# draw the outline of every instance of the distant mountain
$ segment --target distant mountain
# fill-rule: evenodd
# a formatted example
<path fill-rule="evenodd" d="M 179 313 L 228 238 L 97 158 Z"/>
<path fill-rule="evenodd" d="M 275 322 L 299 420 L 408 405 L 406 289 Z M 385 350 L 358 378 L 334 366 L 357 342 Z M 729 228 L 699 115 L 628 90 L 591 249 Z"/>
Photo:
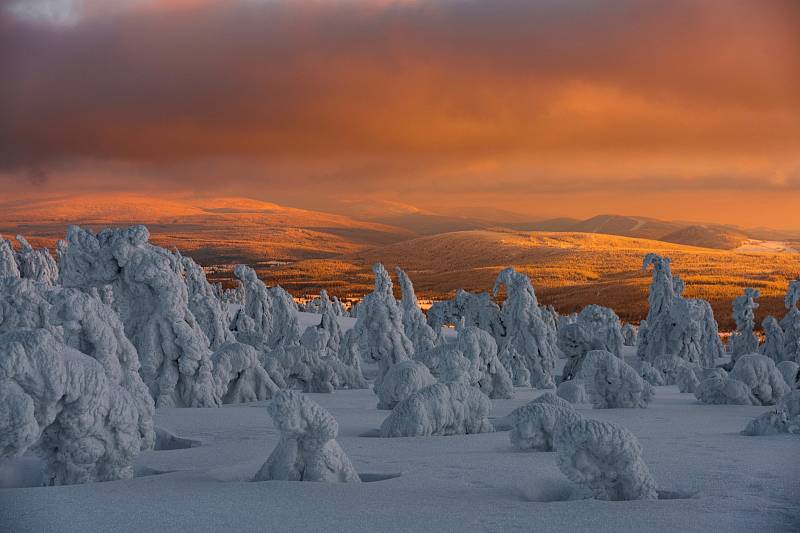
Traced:
<path fill-rule="evenodd" d="M 723 226 L 711 226 L 693 225 L 675 231 L 661 237 L 659 240 L 675 243 L 701 247 L 728 250 L 736 249 L 749 239 L 748 235 L 741 231 L 731 228 Z"/>

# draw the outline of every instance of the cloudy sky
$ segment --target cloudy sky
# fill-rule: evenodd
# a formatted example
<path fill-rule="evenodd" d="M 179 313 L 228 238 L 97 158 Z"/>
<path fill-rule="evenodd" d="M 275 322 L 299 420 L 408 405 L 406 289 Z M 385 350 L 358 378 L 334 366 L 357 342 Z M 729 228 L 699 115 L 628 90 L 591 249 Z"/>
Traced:
<path fill-rule="evenodd" d="M 7 196 L 95 190 L 162 190 L 170 194 L 243 195 L 297 206 L 336 210 L 371 200 L 391 200 L 430 209 L 487 206 L 538 216 L 588 216 L 607 212 L 800 229 L 800 2 L 793 0 L 539 0 L 303 0 L 161 0 L 0 0 L 0 188 Z"/>

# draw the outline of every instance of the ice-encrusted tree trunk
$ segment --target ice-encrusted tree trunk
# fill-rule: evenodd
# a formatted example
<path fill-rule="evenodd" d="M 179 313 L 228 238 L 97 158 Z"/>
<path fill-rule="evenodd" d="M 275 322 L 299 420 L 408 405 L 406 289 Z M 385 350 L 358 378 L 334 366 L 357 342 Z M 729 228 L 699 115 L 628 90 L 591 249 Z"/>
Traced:
<path fill-rule="evenodd" d="M 109 285 L 113 286 L 114 298 L 127 336 L 136 348 L 140 358 L 140 373 L 158 407 L 205 407 L 218 405 L 214 390 L 208 340 L 189 308 L 187 287 L 177 271 L 176 256 L 165 250 L 148 243 L 149 233 L 146 227 L 140 225 L 117 229 L 106 229 L 96 235 L 76 226 L 69 227 L 67 238 L 68 245 L 62 258 L 61 280 L 64 286 L 87 289 Z"/>
<path fill-rule="evenodd" d="M 770 315 L 764 318 L 762 322 L 762 326 L 765 336 L 765 341 L 759 348 L 759 353 L 771 358 L 774 362 L 779 363 L 785 360 L 785 336 L 784 332 L 776 318 Z"/>
<path fill-rule="evenodd" d="M 556 462 L 562 473 L 572 481 L 586 489 L 597 499 L 617 501 L 622 500 L 657 499 L 658 495 L 655 483 L 643 459 L 640 445 L 635 436 L 626 429 L 613 423 L 579 418 L 571 423 L 556 424 L 553 442 L 556 453 Z"/>
<path fill-rule="evenodd" d="M 298 391 L 287 390 L 279 392 L 266 407 L 280 433 L 280 440 L 268 459 L 255 476 L 254 481 L 278 480 L 332 482 L 361 482 L 360 478 L 350 460 L 336 440 L 338 433 L 338 423 L 330 413 Z"/>
<path fill-rule="evenodd" d="M 798 302 L 800 302 L 800 278 L 791 282 L 788 287 L 784 302 L 788 311 L 784 318 L 781 320 L 780 324 L 784 332 L 784 347 L 783 354 L 784 360 L 794 361 L 800 363 L 800 309 L 798 309 Z"/>
<path fill-rule="evenodd" d="M 528 372 L 530 385 L 539 388 L 555 388 L 553 373 L 557 359 L 556 348 L 551 341 L 554 336 L 543 319 L 534 290 L 529 278 L 511 268 L 507 268 L 498 275 L 493 291 L 496 296 L 502 284 L 506 286 L 507 295 L 501 310 L 501 318 L 506 330 L 505 336 L 498 342 L 499 348 L 507 360 L 517 358 Z M 509 363 L 507 368 L 513 376 L 515 384 L 520 385 L 525 384 L 517 365 Z"/>
<path fill-rule="evenodd" d="M 733 318 L 736 324 L 736 330 L 733 334 L 729 342 L 731 359 L 734 363 L 739 356 L 747 354 L 758 352 L 759 341 L 753 330 L 755 325 L 755 311 L 760 305 L 754 301 L 761 295 L 758 290 L 750 288 L 745 288 L 743 294 L 735 298 L 732 305 L 733 309 Z"/>
<path fill-rule="evenodd" d="M 7 277 L 13 277 L 18 278 L 22 276 L 16 261 L 15 254 L 10 242 L 5 240 L 0 234 L 0 278 Z"/>
<path fill-rule="evenodd" d="M 0 448 L 0 460 L 20 455 L 29 449 L 35 450 L 45 460 L 49 485 L 58 485 L 131 478 L 133 474 L 133 461 L 140 451 L 147 447 L 140 432 L 138 410 L 129 393 L 108 378 L 100 362 L 60 342 L 44 329 L 21 329 L 0 335 Z"/>
<path fill-rule="evenodd" d="M 648 253 L 643 260 L 643 270 L 653 265 L 653 273 L 648 301 L 649 307 L 646 323 L 641 325 L 638 338 L 637 353 L 641 359 L 651 363 L 659 356 L 668 355 L 675 355 L 689 362 L 698 364 L 704 368 L 714 367 L 716 359 L 723 356 L 723 349 L 718 333 L 718 328 L 710 305 L 707 301 L 698 299 L 684 299 L 681 295 L 684 285 L 680 278 L 672 276 L 670 260 L 653 253 Z"/>
<path fill-rule="evenodd" d="M 58 266 L 53 258 L 50 254 L 48 249 L 34 249 L 26 239 L 21 235 L 15 236 L 20 248 L 15 253 L 21 277 L 52 285 L 55 284 L 59 277 L 59 271 Z"/>
<path fill-rule="evenodd" d="M 188 292 L 189 302 L 189 309 L 208 338 L 211 350 L 215 350 L 224 344 L 234 340 L 234 336 L 231 330 L 227 311 L 216 290 L 207 280 L 205 273 L 200 265 L 195 262 L 192 258 L 183 256 L 181 260 L 184 271 L 184 277 Z"/>
<path fill-rule="evenodd" d="M 433 329 L 427 323 L 426 318 L 419 306 L 412 282 L 405 272 L 396 266 L 396 272 L 402 291 L 401 307 L 403 328 L 406 335 L 413 344 L 415 353 L 431 349 L 437 344 L 437 336 Z"/>

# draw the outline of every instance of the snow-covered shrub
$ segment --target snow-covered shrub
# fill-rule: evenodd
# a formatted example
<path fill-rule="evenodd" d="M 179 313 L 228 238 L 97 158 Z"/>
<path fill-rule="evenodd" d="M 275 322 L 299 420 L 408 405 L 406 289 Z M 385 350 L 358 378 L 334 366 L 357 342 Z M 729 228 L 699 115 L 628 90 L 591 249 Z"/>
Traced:
<path fill-rule="evenodd" d="M 112 285 L 115 301 L 127 336 L 136 348 L 140 359 L 140 373 L 158 407 L 191 406 L 203 407 L 216 405 L 208 340 L 189 309 L 187 287 L 176 270 L 176 257 L 168 251 L 148 243 L 149 232 L 143 225 L 120 229 L 106 229 L 97 235 L 72 225 L 67 232 L 68 245 L 61 258 L 62 264 L 61 279 L 64 286 L 87 289 Z"/>
<path fill-rule="evenodd" d="M 573 424 L 581 417 L 571 406 L 567 407 L 550 403 L 539 403 L 530 403 L 513 411 L 510 417 L 512 426 L 509 436 L 512 447 L 519 450 L 553 451 L 553 436 L 559 424 Z"/>
<path fill-rule="evenodd" d="M 513 397 L 513 384 L 507 371 L 498 356 L 496 342 L 489 332 L 474 326 L 467 326 L 459 330 L 455 345 L 477 371 L 478 380 L 472 385 L 477 385 L 484 394 L 493 399 L 508 399 Z"/>
<path fill-rule="evenodd" d="M 32 247 L 24 237 L 17 235 L 16 239 L 19 245 L 19 248 L 16 253 L 16 260 L 21 277 L 35 281 L 53 285 L 58 280 L 59 274 L 58 266 L 47 248 L 37 250 Z"/>
<path fill-rule="evenodd" d="M 127 391 L 108 379 L 100 362 L 60 342 L 44 329 L 21 329 L 0 335 L 0 460 L 20 455 L 29 449 L 35 450 L 47 463 L 48 484 L 59 485 L 129 478 L 133 476 L 133 461 L 140 451 L 148 446 L 140 434 L 139 414 L 136 404 Z"/>
<path fill-rule="evenodd" d="M 782 433 L 800 434 L 800 390 L 794 390 L 785 396 L 776 407 L 750 421 L 741 434 L 752 436 L 768 435 Z"/>
<path fill-rule="evenodd" d="M 491 408 L 491 402 L 479 389 L 461 382 L 453 383 L 436 383 L 418 391 L 399 403 L 381 425 L 380 432 L 381 437 L 399 437 L 468 434 L 494 431 L 492 425 L 488 418 Z"/>
<path fill-rule="evenodd" d="M 464 326 L 475 326 L 487 331 L 497 340 L 505 335 L 506 329 L 501 319 L 499 307 L 486 292 L 475 294 L 459 289 L 452 300 L 434 302 L 428 310 L 427 319 L 429 324 L 435 332 L 440 331 L 441 327 L 447 325 L 459 325 L 462 321 Z"/>
<path fill-rule="evenodd" d="M 588 393 L 594 408 L 622 408 L 645 407 L 652 401 L 654 394 L 654 389 L 649 383 L 643 380 L 635 370 L 621 359 L 606 351 L 594 350 L 587 354 L 579 378 L 585 382 Z"/>
<path fill-rule="evenodd" d="M 762 322 L 762 326 L 765 336 L 765 342 L 759 348 L 758 352 L 766 356 L 771 358 L 774 362 L 779 363 L 785 360 L 785 336 L 784 332 L 776 318 L 772 316 L 766 316 Z"/>
<path fill-rule="evenodd" d="M 419 306 L 411 280 L 403 270 L 396 266 L 396 272 L 402 291 L 401 307 L 403 328 L 406 335 L 412 343 L 415 352 L 419 352 L 431 349 L 437 344 L 437 336 L 433 329 L 427 323 L 426 318 Z"/>
<path fill-rule="evenodd" d="M 696 371 L 695 367 L 689 366 L 681 366 L 677 372 L 675 383 L 678 387 L 680 393 L 695 393 L 701 382 L 697 374 L 700 369 Z"/>
<path fill-rule="evenodd" d="M 644 257 L 643 266 L 645 270 L 652 264 L 653 274 L 648 302 L 650 306 L 645 324 L 641 323 L 638 338 L 637 353 L 640 358 L 651 363 L 659 356 L 674 355 L 704 368 L 714 367 L 716 358 L 723 356 L 723 349 L 718 333 L 718 328 L 710 306 L 705 300 L 695 299 L 684 299 L 681 295 L 684 283 L 677 277 L 673 277 L 669 259 L 650 253 Z"/>
<path fill-rule="evenodd" d="M 573 482 L 585 488 L 597 499 L 618 500 L 658 499 L 656 485 L 642 457 L 641 447 L 635 436 L 624 428 L 613 423 L 579 418 L 571 423 L 557 424 L 553 442 L 556 453 L 556 462 L 563 474 Z"/>
<path fill-rule="evenodd" d="M 638 328 L 630 323 L 626 323 L 622 326 L 621 331 L 623 338 L 623 342 L 625 346 L 635 347 L 637 344 Z"/>
<path fill-rule="evenodd" d="M 590 403 L 590 400 L 585 388 L 584 384 L 575 380 L 569 380 L 571 381 L 566 381 L 559 384 L 556 392 L 557 396 L 571 403 L 576 404 Z"/>
<path fill-rule="evenodd" d="M 712 404 L 751 405 L 758 405 L 749 388 L 745 383 L 731 378 L 724 373 L 714 373 L 704 376 L 694 393 L 696 398 L 703 403 Z"/>
<path fill-rule="evenodd" d="M 796 389 L 800 383 L 800 364 L 793 361 L 784 361 L 777 364 L 776 367 L 783 377 L 790 389 Z"/>
<path fill-rule="evenodd" d="M 212 355 L 214 384 L 216 394 L 220 402 L 225 404 L 257 401 L 271 398 L 279 389 L 261 365 L 258 352 L 252 346 L 242 343 L 232 341 L 224 344 L 217 348 Z"/>
<path fill-rule="evenodd" d="M 276 427 L 281 433 L 279 442 L 267 460 L 255 476 L 254 481 L 274 480 L 336 482 L 360 482 L 360 478 L 350 460 L 336 440 L 338 433 L 338 423 L 329 412 L 297 391 L 288 390 L 278 392 L 266 407 Z"/>
<path fill-rule="evenodd" d="M 772 360 L 766 356 L 755 354 L 748 354 L 740 357 L 730 373 L 729 377 L 744 383 L 749 388 L 754 399 L 753 405 L 772 405 L 780 401 L 784 394 L 789 393 L 789 388 Z"/>
<path fill-rule="evenodd" d="M 640 374 L 643 379 L 650 384 L 654 386 L 661 386 L 666 384 L 663 374 L 651 364 L 643 360 L 640 367 Z"/>
<path fill-rule="evenodd" d="M 750 288 L 745 288 L 743 294 L 735 298 L 733 302 L 733 317 L 736 324 L 736 330 L 733 334 L 729 342 L 729 350 L 731 354 L 731 359 L 734 363 L 740 355 L 758 352 L 759 341 L 753 330 L 755 325 L 755 316 L 754 312 L 760 305 L 754 301 L 761 295 L 758 290 Z"/>
<path fill-rule="evenodd" d="M 561 377 L 563 381 L 569 380 L 579 373 L 585 355 L 592 350 L 604 350 L 622 358 L 623 337 L 618 316 L 611 309 L 592 304 L 582 309 L 574 322 L 558 330 L 558 346 L 569 359 L 565 365 Z"/>
<path fill-rule="evenodd" d="M 377 407 L 381 410 L 391 410 L 399 403 L 420 390 L 433 384 L 436 380 L 425 365 L 419 362 L 410 360 L 401 362 L 391 366 L 383 378 L 381 387 L 376 392 L 379 401 Z"/>
<path fill-rule="evenodd" d="M 506 329 L 505 336 L 498 340 L 499 347 L 506 360 L 501 359 L 502 363 L 510 362 L 507 368 L 512 375 L 515 384 L 526 384 L 524 378 L 528 377 L 529 384 L 538 388 L 555 388 L 553 374 L 557 358 L 556 347 L 552 341 L 556 335 L 544 321 L 534 290 L 529 278 L 510 267 L 500 272 L 496 280 L 493 291 L 496 296 L 502 284 L 506 286 L 507 295 L 501 310 L 501 319 Z M 515 360 L 520 362 L 527 372 L 521 373 L 518 365 L 510 363 Z"/>
<path fill-rule="evenodd" d="M 235 340 L 232 332 L 229 327 L 229 319 L 225 304 L 221 300 L 216 289 L 208 282 L 202 267 L 189 257 L 183 256 L 181 260 L 184 271 L 184 277 L 187 287 L 189 302 L 189 308 L 196 320 L 207 337 L 212 351 L 217 349 L 224 344 Z"/>
<path fill-rule="evenodd" d="M 784 333 L 784 339 L 783 360 L 794 361 L 800 363 L 800 309 L 798 309 L 798 302 L 800 302 L 800 279 L 790 282 L 784 301 L 786 307 L 788 311 L 784 318 L 781 320 L 780 325 Z"/>
<path fill-rule="evenodd" d="M 0 278 L 7 277 L 12 277 L 17 278 L 21 277 L 20 271 L 15 258 L 15 253 L 9 241 L 6 241 L 0 234 Z"/>

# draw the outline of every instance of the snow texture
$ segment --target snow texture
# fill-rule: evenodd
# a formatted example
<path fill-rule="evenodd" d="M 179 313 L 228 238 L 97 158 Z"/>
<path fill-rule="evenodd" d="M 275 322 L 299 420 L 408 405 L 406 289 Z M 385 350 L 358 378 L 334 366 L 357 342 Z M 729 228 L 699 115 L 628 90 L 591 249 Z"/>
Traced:
<path fill-rule="evenodd" d="M 556 392 L 557 396 L 573 404 L 581 404 L 590 403 L 590 400 L 585 388 L 584 384 L 574 380 L 566 381 L 559 384 Z"/>
<path fill-rule="evenodd" d="M 800 434 L 800 391 L 794 390 L 785 396 L 777 406 L 758 417 L 750 421 L 742 432 L 743 435 L 754 436 L 769 435 L 783 433 Z"/>
<path fill-rule="evenodd" d="M 433 329 L 427 323 L 426 318 L 419 306 L 411 280 L 403 270 L 396 266 L 396 273 L 402 292 L 402 297 L 401 304 L 403 329 L 405 334 L 413 344 L 415 353 L 432 349 L 438 342 L 437 336 Z"/>
<path fill-rule="evenodd" d="M 605 500 L 627 500 L 658 499 L 656 485 L 642 457 L 641 447 L 635 436 L 624 428 L 613 423 L 579 418 L 569 423 L 557 424 L 553 442 L 556 452 L 556 462 L 563 474 L 573 482 L 587 489 L 595 498 Z"/>
<path fill-rule="evenodd" d="M 628 408 L 645 407 L 652 401 L 654 394 L 654 389 L 649 383 L 642 379 L 636 371 L 621 359 L 606 351 L 596 350 L 588 352 L 578 378 L 586 383 L 587 391 L 594 408 Z"/>
<path fill-rule="evenodd" d="M 381 425 L 380 432 L 381 437 L 404 437 L 438 435 L 453 435 L 492 432 L 493 428 L 488 416 L 491 410 L 491 401 L 477 388 L 461 382 L 453 383 L 436 383 L 418 391 L 398 404 Z"/>
<path fill-rule="evenodd" d="M 754 332 L 755 320 L 755 311 L 760 305 L 754 301 L 761 295 L 758 290 L 750 288 L 745 288 L 743 294 L 735 298 L 733 302 L 733 318 L 736 324 L 736 330 L 731 337 L 729 344 L 729 349 L 731 356 L 731 361 L 735 363 L 739 356 L 757 352 L 759 345 L 759 341 Z"/>
<path fill-rule="evenodd" d="M 140 451 L 148 445 L 142 438 L 139 428 L 139 415 L 135 402 L 127 391 L 109 380 L 100 362 L 60 342 L 44 329 L 22 329 L 0 336 L 0 460 L 21 455 L 28 449 L 36 451 L 47 464 L 47 484 L 58 485 L 131 478 L 133 474 L 133 461 Z"/>
<path fill-rule="evenodd" d="M 557 427 L 562 424 L 574 424 L 580 417 L 576 410 L 569 405 L 568 407 L 551 403 L 531 403 L 513 411 L 511 415 L 512 421 L 512 428 L 509 434 L 510 444 L 517 450 L 553 451 L 553 437 Z"/>
<path fill-rule="evenodd" d="M 277 429 L 281 432 L 280 441 L 256 475 L 254 481 L 280 480 L 289 481 L 347 482 L 360 482 L 360 478 L 350 460 L 336 440 L 338 433 L 338 423 L 330 413 L 298 391 L 279 391 L 268 405 L 267 409 Z"/>
<path fill-rule="evenodd" d="M 649 307 L 646 323 L 640 325 L 638 338 L 637 353 L 640 358 L 651 363 L 658 357 L 664 355 L 674 355 L 705 368 L 713 367 L 717 358 L 723 357 L 723 349 L 718 333 L 718 327 L 709 304 L 705 300 L 695 299 L 684 299 L 681 295 L 684 285 L 678 276 L 673 277 L 669 259 L 649 252 L 644 258 L 643 269 L 653 266 L 653 273 L 648 301 Z"/>
<path fill-rule="evenodd" d="M 212 355 L 213 369 L 213 376 L 216 396 L 219 402 L 224 404 L 259 401 L 271 398 L 279 389 L 261 365 L 258 352 L 252 346 L 242 343 L 231 341 L 219 346 Z"/>
<path fill-rule="evenodd" d="M 64 286 L 88 289 L 112 285 L 115 304 L 119 311 L 126 334 L 138 351 L 141 365 L 140 373 L 158 407 L 207 407 L 217 405 L 211 372 L 212 366 L 207 338 L 189 309 L 187 288 L 179 273 L 178 258 L 174 254 L 148 243 L 149 232 L 143 225 L 120 229 L 105 229 L 97 235 L 72 225 L 67 234 L 68 245 L 62 257 L 61 278 Z"/>
<path fill-rule="evenodd" d="M 539 388 L 555 388 L 554 369 L 558 357 L 554 343 L 555 333 L 544 320 L 532 285 L 529 278 L 510 267 L 500 272 L 495 282 L 493 292 L 496 296 L 502 285 L 506 287 L 507 295 L 501 310 L 501 319 L 506 329 L 505 335 L 498 342 L 502 355 L 501 360 L 512 375 L 515 385 L 521 385 L 528 381 L 530 385 Z"/>

